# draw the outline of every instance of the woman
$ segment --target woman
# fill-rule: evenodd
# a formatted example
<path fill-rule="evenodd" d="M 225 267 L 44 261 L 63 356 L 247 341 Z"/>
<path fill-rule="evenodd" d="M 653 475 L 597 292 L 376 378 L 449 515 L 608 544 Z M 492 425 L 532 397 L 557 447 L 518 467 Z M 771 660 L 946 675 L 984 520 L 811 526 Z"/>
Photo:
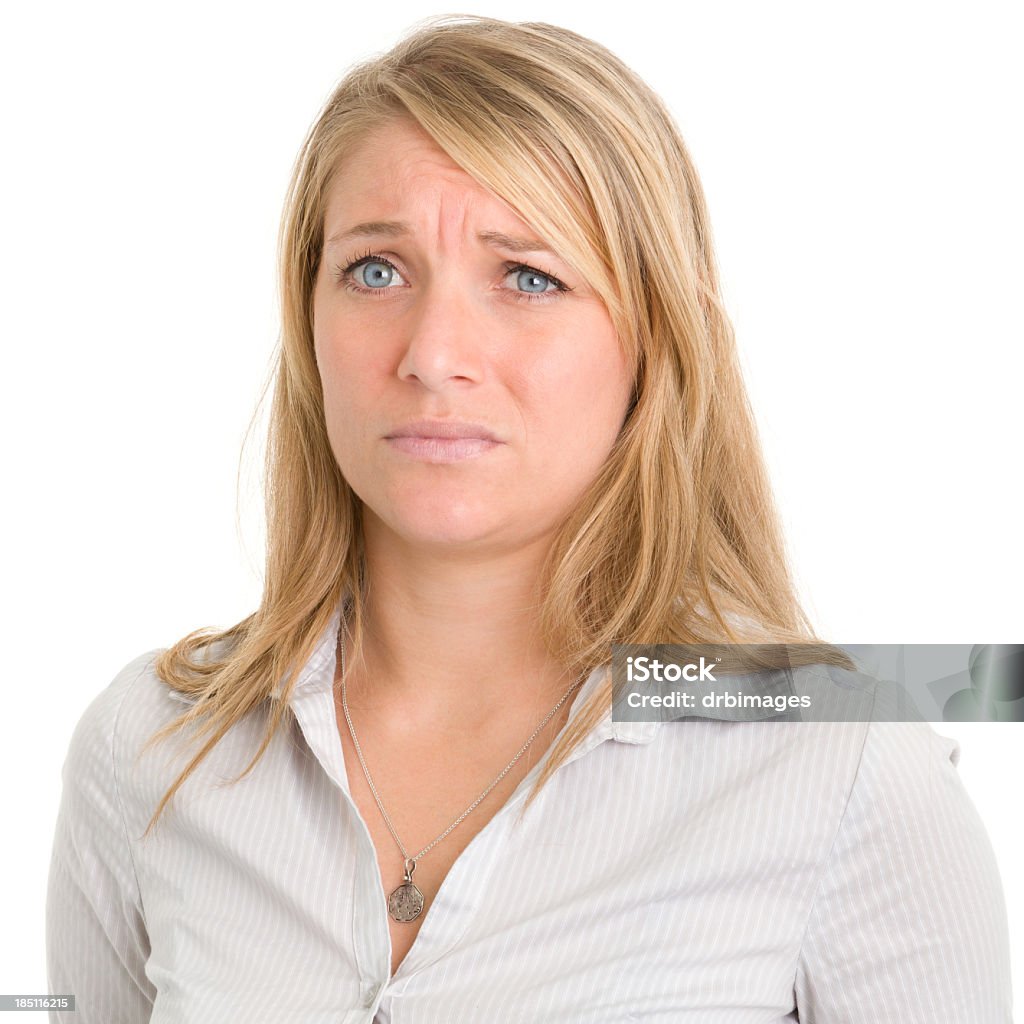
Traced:
<path fill-rule="evenodd" d="M 815 642 L 796 600 L 719 289 L 703 193 L 678 131 L 660 100 L 605 48 L 559 27 L 462 17 L 435 20 L 346 76 L 319 115 L 297 163 L 281 229 L 282 344 L 268 455 L 268 558 L 264 599 L 255 613 L 224 633 L 198 632 L 129 663 L 83 715 L 68 753 L 47 905 L 50 990 L 77 994 L 76 1021 L 529 1022 L 1010 1021 L 1005 912 L 989 841 L 955 773 L 956 745 L 921 723 L 614 722 L 609 712 L 611 643 Z"/>

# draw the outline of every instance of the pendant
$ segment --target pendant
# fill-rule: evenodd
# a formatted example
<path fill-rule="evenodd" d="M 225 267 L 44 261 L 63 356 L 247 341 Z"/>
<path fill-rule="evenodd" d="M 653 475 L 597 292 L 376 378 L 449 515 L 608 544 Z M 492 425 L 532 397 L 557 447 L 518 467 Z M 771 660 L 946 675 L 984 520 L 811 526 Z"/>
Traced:
<path fill-rule="evenodd" d="M 424 904 L 424 895 L 412 881 L 412 874 L 415 869 L 415 861 L 411 859 L 406 859 L 404 867 L 404 882 L 389 894 L 388 903 L 388 913 L 396 922 L 409 922 L 415 920 L 423 910 Z"/>

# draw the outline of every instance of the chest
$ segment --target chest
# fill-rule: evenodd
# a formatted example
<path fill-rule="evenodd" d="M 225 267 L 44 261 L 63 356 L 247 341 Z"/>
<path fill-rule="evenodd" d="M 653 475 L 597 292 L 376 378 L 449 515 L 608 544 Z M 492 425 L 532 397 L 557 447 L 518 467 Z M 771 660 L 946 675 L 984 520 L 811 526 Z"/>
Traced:
<path fill-rule="evenodd" d="M 413 876 L 427 900 L 422 916 L 408 926 L 387 919 L 383 897 L 401 881 L 401 854 L 364 780 L 357 753 L 341 732 L 352 805 L 330 772 L 338 763 L 332 707 L 326 694 L 314 717 L 308 704 L 297 707 L 311 749 L 304 749 L 299 735 L 276 743 L 253 773 L 233 788 L 211 784 L 244 768 L 258 734 L 249 737 L 230 763 L 212 762 L 210 784 L 191 787 L 157 840 L 132 846 L 153 949 L 146 970 L 158 993 L 152 1024 L 207 1019 L 213 1006 L 240 1017 L 404 1024 L 569 1020 L 585 1024 L 622 1024 L 627 1020 L 771 1024 L 792 1019 L 794 967 L 811 904 L 843 807 L 848 782 L 819 769 L 833 760 L 854 761 L 860 750 L 839 730 L 804 760 L 782 749 L 750 752 L 747 731 L 736 730 L 738 749 L 701 750 L 682 732 L 662 731 L 660 747 L 605 742 L 558 771 L 523 819 L 503 813 L 517 777 L 503 779 L 487 799 L 423 856 Z M 366 747 L 367 765 L 407 850 L 416 855 L 460 815 L 494 777 L 455 784 L 436 765 L 398 759 L 392 771 L 374 761 L 370 741 Z M 140 833 L 168 779 L 160 775 L 142 800 L 127 793 L 129 835 Z M 451 755 L 451 776 L 478 770 L 458 750 Z M 806 805 L 835 808 L 835 814 L 796 815 Z M 808 781 L 794 794 L 793 778 Z M 777 728 L 765 740 L 782 741 Z"/>
<path fill-rule="evenodd" d="M 512 736 L 488 749 L 450 743 L 414 750 L 392 749 L 370 730 L 364 730 L 356 750 L 340 705 L 337 715 L 349 792 L 372 841 L 385 900 L 405 881 L 405 857 L 382 812 L 381 803 L 408 857 L 416 859 L 411 881 L 423 895 L 423 910 L 412 920 L 400 921 L 388 914 L 387 920 L 391 943 L 391 973 L 393 977 L 408 954 L 428 918 L 437 895 L 456 861 L 502 808 L 548 746 L 562 721 L 554 720 L 498 782 L 494 781 L 522 745 Z M 366 775 L 372 779 L 376 797 Z"/>

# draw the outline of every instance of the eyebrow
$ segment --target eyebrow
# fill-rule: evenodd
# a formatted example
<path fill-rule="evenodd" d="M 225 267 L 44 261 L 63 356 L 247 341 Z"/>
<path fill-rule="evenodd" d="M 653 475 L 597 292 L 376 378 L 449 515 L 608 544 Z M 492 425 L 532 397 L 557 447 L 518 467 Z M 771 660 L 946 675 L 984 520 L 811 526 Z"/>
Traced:
<path fill-rule="evenodd" d="M 403 237 L 411 234 L 411 228 L 407 223 L 399 221 L 369 221 L 357 224 L 346 230 L 337 232 L 326 240 L 325 247 L 329 249 L 355 238 L 376 237 Z M 518 254 L 527 253 L 544 253 L 559 259 L 558 254 L 544 241 L 534 238 L 515 237 L 498 231 L 485 230 L 477 233 L 478 240 L 492 247 L 504 249 Z"/>

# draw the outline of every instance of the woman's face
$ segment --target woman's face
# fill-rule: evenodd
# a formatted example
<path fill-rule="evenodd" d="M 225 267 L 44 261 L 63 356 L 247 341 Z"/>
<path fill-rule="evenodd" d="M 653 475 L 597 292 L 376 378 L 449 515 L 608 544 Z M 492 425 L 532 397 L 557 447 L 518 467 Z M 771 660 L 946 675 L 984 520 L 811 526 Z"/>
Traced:
<path fill-rule="evenodd" d="M 407 543 L 497 551 L 527 544 L 554 530 L 598 473 L 624 423 L 632 388 L 630 371 L 605 306 L 577 272 L 557 256 L 516 240 L 537 240 L 533 231 L 507 206 L 465 173 L 416 125 L 398 121 L 380 127 L 350 151 L 328 197 L 324 228 L 325 244 L 313 295 L 315 353 L 322 381 L 329 439 L 340 470 L 363 503 L 366 529 L 388 529 Z M 443 438 L 446 428 L 465 436 Z"/>

